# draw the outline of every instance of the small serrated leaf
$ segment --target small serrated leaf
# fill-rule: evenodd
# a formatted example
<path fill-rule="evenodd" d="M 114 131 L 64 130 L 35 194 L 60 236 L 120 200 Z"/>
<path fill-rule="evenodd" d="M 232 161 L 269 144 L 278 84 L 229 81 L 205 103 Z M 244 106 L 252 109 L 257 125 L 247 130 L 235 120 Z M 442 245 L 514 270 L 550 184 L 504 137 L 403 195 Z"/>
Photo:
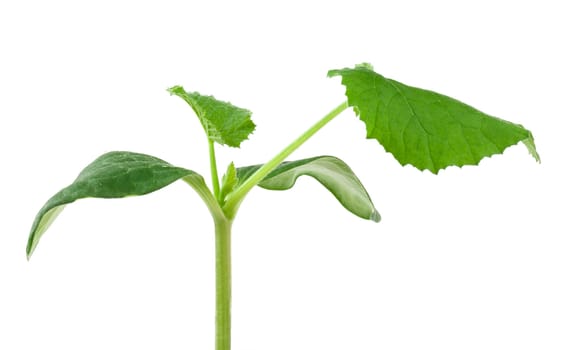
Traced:
<path fill-rule="evenodd" d="M 312 177 L 319 182 L 332 193 L 343 206 L 348 210 L 359 217 L 377 222 L 380 222 L 380 216 L 368 194 L 364 187 L 358 178 L 346 163 L 336 157 L 328 156 L 321 156 L 311 158 L 293 161 L 283 162 L 265 177 L 258 185 L 264 189 L 275 190 L 286 190 L 293 187 L 298 177 L 305 175 Z M 254 165 L 237 169 L 238 179 L 239 183 L 242 183 L 262 166 L 260 165 Z"/>
<path fill-rule="evenodd" d="M 451 165 L 461 166 L 478 164 L 482 158 L 501 153 L 507 148 L 522 141 L 537 161 L 539 160 L 531 132 L 521 126 L 486 114 L 457 100 L 435 92 L 405 85 L 394 80 L 388 79 L 374 72 L 369 64 L 362 64 L 355 67 L 329 71 L 329 77 L 340 76 L 345 87 L 349 105 L 366 125 L 367 137 L 375 139 L 403 165 L 410 164 L 421 170 L 427 169 L 434 173 Z"/>
<path fill-rule="evenodd" d="M 255 125 L 251 119 L 251 113 L 249 110 L 237 107 L 227 102 L 220 101 L 211 96 L 205 96 L 195 92 L 187 93 L 182 86 L 175 86 L 168 89 L 171 94 L 180 97 L 190 105 L 199 119 L 209 139 L 219 144 L 234 147 L 239 147 L 242 141 L 246 140 L 250 134 L 254 131 Z"/>

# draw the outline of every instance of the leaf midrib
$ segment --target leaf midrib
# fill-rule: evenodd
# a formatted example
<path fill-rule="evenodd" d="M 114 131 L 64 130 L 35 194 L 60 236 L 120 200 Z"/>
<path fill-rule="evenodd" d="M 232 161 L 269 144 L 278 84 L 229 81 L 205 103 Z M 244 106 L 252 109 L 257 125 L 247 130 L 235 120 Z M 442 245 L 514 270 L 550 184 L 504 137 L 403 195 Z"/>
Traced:
<path fill-rule="evenodd" d="M 407 98 L 399 88 L 394 82 L 384 77 L 383 78 L 390 86 L 394 88 L 397 94 L 403 99 L 407 106 L 410 112 L 412 118 L 408 119 L 408 122 L 401 132 L 402 139 L 402 143 L 404 146 L 404 152 L 406 152 L 407 145 L 405 141 L 404 136 L 406 130 L 413 117 L 416 120 L 420 128 L 424 131 L 427 136 L 426 138 L 428 154 L 429 159 L 434 168 L 438 171 L 439 167 L 435 163 L 433 159 L 431 150 L 430 141 L 430 137 L 433 135 L 424 127 L 410 102 Z M 393 98 L 391 98 L 388 104 L 390 103 Z"/>

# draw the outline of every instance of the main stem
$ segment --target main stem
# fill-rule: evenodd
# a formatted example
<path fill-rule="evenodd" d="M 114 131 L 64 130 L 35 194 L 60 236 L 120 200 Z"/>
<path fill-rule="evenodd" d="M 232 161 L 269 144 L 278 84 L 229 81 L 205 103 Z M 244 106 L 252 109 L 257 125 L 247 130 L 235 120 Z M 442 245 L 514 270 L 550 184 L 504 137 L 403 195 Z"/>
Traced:
<path fill-rule="evenodd" d="M 230 350 L 231 346 L 231 229 L 232 221 L 225 218 L 217 218 L 215 222 L 216 270 L 216 343 L 215 350 Z"/>

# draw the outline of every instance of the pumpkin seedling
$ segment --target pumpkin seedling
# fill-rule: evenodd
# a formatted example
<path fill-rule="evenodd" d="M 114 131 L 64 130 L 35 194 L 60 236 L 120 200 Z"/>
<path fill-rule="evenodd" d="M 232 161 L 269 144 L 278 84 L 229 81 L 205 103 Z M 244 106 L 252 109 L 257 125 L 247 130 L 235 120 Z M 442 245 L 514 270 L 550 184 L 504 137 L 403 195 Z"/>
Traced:
<path fill-rule="evenodd" d="M 57 193 L 41 208 L 32 225 L 26 251 L 29 259 L 46 230 L 66 205 L 84 197 L 117 198 L 147 194 L 162 188 L 178 180 L 183 180 L 197 192 L 211 213 L 215 229 L 216 255 L 216 350 L 229 350 L 231 345 L 231 228 L 241 203 L 252 188 L 258 186 L 270 190 L 286 190 L 293 187 L 297 178 L 304 175 L 313 177 L 333 194 L 345 209 L 364 219 L 380 222 L 380 216 L 363 185 L 348 165 L 338 158 L 327 155 L 292 161 L 285 161 L 291 154 L 319 130 L 349 107 L 353 108 L 357 116 L 366 124 L 367 138 L 375 139 L 403 165 L 410 164 L 421 170 L 428 170 L 435 174 L 449 166 L 477 165 L 484 157 L 502 153 L 507 147 L 523 142 L 532 156 L 539 161 L 531 132 L 520 125 L 490 116 L 454 99 L 435 92 L 408 86 L 377 74 L 369 64 L 362 64 L 355 67 L 329 71 L 329 77 L 340 77 L 346 89 L 347 101 L 340 104 L 265 164 L 239 167 L 230 162 L 221 182 L 218 175 L 215 153 L 215 144 L 237 147 L 255 130 L 250 111 L 196 92 L 187 92 L 179 85 L 167 90 L 186 101 L 196 114 L 207 136 L 211 171 L 211 189 L 200 174 L 149 155 L 121 151 L 106 153 L 95 160 L 80 173 L 74 182 Z"/>

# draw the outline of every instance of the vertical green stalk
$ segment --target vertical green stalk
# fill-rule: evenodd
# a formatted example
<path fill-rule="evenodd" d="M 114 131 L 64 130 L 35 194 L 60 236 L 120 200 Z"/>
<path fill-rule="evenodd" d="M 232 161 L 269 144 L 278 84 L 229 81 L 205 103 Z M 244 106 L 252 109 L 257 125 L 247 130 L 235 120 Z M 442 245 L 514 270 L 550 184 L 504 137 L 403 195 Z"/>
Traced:
<path fill-rule="evenodd" d="M 209 153 L 210 161 L 211 175 L 212 181 L 213 191 L 215 198 L 219 199 L 220 195 L 220 189 L 217 168 L 216 159 L 214 146 L 214 142 L 210 139 L 208 140 L 209 146 Z"/>
<path fill-rule="evenodd" d="M 216 268 L 216 341 L 215 350 L 230 350 L 231 346 L 231 229 L 232 221 L 225 218 L 215 218 Z"/>

